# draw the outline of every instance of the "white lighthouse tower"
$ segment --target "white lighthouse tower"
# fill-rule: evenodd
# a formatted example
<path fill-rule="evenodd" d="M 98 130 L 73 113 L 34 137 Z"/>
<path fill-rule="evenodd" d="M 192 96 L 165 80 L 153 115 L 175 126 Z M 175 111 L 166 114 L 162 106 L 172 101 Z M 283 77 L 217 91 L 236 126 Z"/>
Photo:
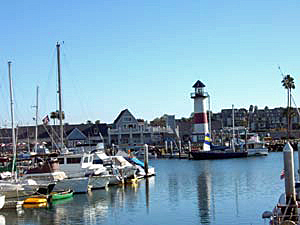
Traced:
<path fill-rule="evenodd" d="M 211 141 L 208 128 L 207 110 L 206 107 L 206 100 L 209 96 L 207 92 L 204 92 L 205 85 L 200 81 L 199 80 L 192 86 L 195 90 L 195 92 L 191 93 L 191 98 L 194 99 L 194 121 L 193 125 L 192 142 L 195 143 L 199 144 L 203 146 L 203 150 L 206 151 L 210 150 L 210 143 Z"/>

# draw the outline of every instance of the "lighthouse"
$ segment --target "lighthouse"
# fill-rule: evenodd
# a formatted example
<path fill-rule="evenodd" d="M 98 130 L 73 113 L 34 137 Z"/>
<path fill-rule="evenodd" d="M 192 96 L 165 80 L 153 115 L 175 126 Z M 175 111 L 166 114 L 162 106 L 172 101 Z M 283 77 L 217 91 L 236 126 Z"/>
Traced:
<path fill-rule="evenodd" d="M 208 128 L 207 110 L 206 107 L 206 100 L 209 96 L 207 92 L 204 91 L 205 86 L 202 82 L 198 80 L 193 86 L 194 90 L 195 89 L 193 93 L 191 93 L 191 98 L 194 99 L 194 120 L 193 125 L 192 142 L 201 146 L 204 151 L 206 151 L 210 150 L 210 143 L 211 141 Z"/>

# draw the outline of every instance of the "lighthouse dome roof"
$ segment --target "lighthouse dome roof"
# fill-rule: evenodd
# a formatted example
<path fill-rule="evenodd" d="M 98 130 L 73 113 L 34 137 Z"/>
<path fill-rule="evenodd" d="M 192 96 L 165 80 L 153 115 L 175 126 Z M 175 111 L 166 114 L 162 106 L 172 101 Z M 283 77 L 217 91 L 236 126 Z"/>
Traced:
<path fill-rule="evenodd" d="M 205 86 L 199 79 L 193 86 L 193 88 L 201 88 L 205 87 Z"/>

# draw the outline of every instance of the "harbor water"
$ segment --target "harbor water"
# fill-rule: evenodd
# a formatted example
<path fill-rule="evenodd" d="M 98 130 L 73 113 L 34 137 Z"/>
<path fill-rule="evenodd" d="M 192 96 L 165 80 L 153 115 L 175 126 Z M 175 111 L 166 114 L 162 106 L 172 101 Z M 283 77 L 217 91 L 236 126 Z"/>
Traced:
<path fill-rule="evenodd" d="M 130 185 L 110 187 L 106 189 L 93 191 L 86 194 L 77 194 L 72 198 L 53 203 L 46 208 L 34 208 L 15 210 L 9 210 L 5 209 L 0 211 L 0 224 L 28 224 L 32 225 L 39 224 L 96 224 L 119 225 L 138 224 L 142 225 L 165 224 L 175 225 L 198 224 L 227 225 L 236 224 L 268 224 L 268 221 L 264 221 L 261 216 L 265 210 L 271 210 L 276 204 L 280 195 L 284 190 L 284 180 L 280 180 L 280 174 L 283 168 L 283 157 L 282 152 L 272 153 L 265 157 L 259 157 L 219 160 L 204 160 L 200 161 L 183 159 L 152 159 L 149 164 L 155 167 L 157 175 Z M 295 162 L 299 161 L 296 153 L 295 153 Z M 294 169 L 298 168 L 297 162 Z"/>

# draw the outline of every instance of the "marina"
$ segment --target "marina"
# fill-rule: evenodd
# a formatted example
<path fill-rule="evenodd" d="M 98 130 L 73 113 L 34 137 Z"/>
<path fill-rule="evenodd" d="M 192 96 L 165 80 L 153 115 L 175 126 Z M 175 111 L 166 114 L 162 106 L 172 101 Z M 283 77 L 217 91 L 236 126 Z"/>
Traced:
<path fill-rule="evenodd" d="M 205 0 L 171 1 L 74 1 L 47 0 L 43 1 L 2 1 L 0 22 L 2 29 L 0 55 L 0 225 L 40 225 L 44 224 L 109 225 L 300 225 L 300 114 L 298 90 L 300 66 L 298 62 L 300 33 L 297 28 L 300 17 L 298 1 L 239 1 L 230 0 L 223 2 Z"/>
<path fill-rule="evenodd" d="M 212 224 L 216 225 L 231 224 L 255 225 L 268 224 L 268 220 L 261 219 L 262 213 L 267 209 L 273 207 L 284 188 L 284 181 L 280 179 L 283 162 L 282 152 L 270 153 L 267 157 L 253 157 L 236 159 L 218 160 L 154 159 L 149 160 L 149 164 L 156 168 L 156 176 L 140 180 L 136 183 L 118 186 L 111 186 L 105 189 L 94 190 L 84 194 L 76 194 L 71 198 L 54 202 L 45 208 L 19 208 L 19 210 L 3 209 L 0 212 L 2 224 L 30 224 L 34 225 L 43 224 L 105 224 L 109 225 L 118 224 L 122 225 L 133 224 L 137 221 L 142 224 L 172 224 L 176 225 L 189 224 Z M 294 160 L 298 160 L 296 152 Z"/>

